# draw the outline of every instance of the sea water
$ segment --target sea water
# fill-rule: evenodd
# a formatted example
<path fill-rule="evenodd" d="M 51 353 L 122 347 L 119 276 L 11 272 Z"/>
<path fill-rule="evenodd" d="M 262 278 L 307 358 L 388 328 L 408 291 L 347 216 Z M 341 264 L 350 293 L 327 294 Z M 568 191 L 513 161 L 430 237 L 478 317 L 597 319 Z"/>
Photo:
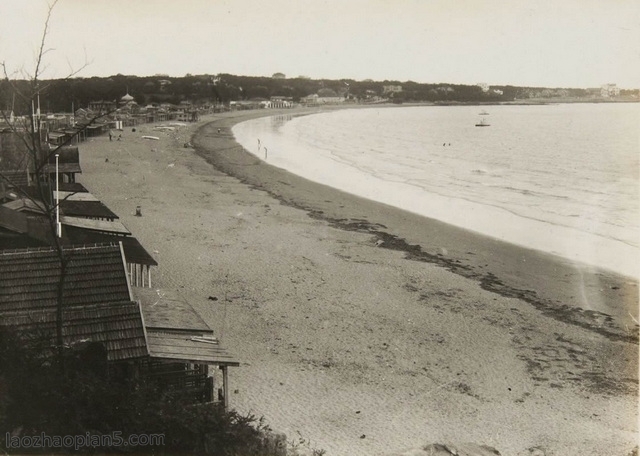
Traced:
<path fill-rule="evenodd" d="M 638 278 L 640 257 L 639 155 L 640 104 L 568 104 L 525 106 L 502 106 L 392 107 L 343 110 L 304 116 L 284 115 L 255 119 L 236 125 L 233 130 L 236 139 L 249 151 L 271 164 L 317 182 L 503 240 L 618 272 Z M 484 117 L 489 127 L 476 127 Z"/>

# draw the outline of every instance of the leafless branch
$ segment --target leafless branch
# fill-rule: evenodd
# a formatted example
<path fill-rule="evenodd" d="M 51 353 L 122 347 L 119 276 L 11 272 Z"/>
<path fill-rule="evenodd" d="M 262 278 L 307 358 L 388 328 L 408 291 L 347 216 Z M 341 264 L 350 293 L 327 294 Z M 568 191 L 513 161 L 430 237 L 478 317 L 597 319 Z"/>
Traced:
<path fill-rule="evenodd" d="M 55 0 L 49 5 L 48 9 L 41 40 L 40 45 L 39 52 L 36 58 L 36 64 L 33 76 L 33 80 L 37 87 L 37 82 L 41 73 L 41 67 L 44 56 L 52 49 L 45 49 L 46 41 L 47 36 L 49 31 L 49 24 L 53 10 L 58 1 L 59 0 Z"/>

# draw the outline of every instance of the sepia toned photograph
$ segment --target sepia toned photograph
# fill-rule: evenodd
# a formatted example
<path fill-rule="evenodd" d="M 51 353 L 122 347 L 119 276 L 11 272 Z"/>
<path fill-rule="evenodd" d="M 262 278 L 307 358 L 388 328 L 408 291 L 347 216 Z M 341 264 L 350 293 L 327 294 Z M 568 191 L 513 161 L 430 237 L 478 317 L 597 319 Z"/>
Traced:
<path fill-rule="evenodd" d="M 0 0 L 0 454 L 287 456 L 638 456 L 638 420 L 640 229 L 640 5 L 636 0 L 193 0 Z"/>

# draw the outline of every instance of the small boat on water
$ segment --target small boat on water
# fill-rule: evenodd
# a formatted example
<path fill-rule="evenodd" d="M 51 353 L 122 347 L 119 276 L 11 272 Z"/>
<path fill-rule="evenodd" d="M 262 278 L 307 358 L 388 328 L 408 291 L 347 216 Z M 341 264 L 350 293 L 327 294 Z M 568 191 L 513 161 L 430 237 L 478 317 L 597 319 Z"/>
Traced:
<path fill-rule="evenodd" d="M 475 124 L 476 127 L 487 127 L 491 125 L 486 121 L 486 120 L 484 117 L 480 122 Z"/>

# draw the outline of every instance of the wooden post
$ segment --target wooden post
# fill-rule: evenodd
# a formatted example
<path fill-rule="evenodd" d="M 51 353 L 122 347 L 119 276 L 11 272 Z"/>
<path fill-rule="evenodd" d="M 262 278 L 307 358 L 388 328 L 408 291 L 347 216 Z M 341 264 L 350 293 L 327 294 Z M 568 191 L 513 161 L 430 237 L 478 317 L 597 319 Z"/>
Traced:
<path fill-rule="evenodd" d="M 151 266 L 148 266 L 148 285 L 150 289 L 152 287 L 151 282 Z"/>
<path fill-rule="evenodd" d="M 223 401 L 224 411 L 228 410 L 229 400 L 229 392 L 228 371 L 228 367 L 226 366 L 222 366 L 219 368 L 221 368 L 223 375 Z"/>

